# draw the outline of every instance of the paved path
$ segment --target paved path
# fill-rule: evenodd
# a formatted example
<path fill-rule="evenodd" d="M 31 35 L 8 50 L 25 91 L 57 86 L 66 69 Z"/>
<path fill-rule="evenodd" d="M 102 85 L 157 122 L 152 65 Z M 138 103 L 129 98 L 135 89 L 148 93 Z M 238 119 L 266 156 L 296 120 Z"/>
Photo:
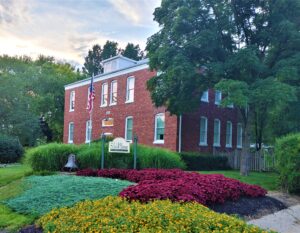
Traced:
<path fill-rule="evenodd" d="M 281 233 L 300 233 L 300 204 L 292 206 L 288 208 L 277 212 L 273 214 L 267 215 L 258 219 L 248 221 L 249 224 L 253 224 L 258 226 L 264 229 L 274 230 Z"/>

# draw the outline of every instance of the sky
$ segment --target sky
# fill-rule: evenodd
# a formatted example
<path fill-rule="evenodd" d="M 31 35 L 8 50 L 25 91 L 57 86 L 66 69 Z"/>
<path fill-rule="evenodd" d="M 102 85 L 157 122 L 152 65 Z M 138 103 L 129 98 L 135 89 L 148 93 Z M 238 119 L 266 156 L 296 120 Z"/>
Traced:
<path fill-rule="evenodd" d="M 143 50 L 146 44 L 147 38 L 159 30 L 158 24 L 153 21 L 153 15 L 154 9 L 160 5 L 160 0 L 0 0 L 0 55 L 7 54 L 12 56 L 17 55 L 27 55 L 35 58 L 40 54 L 53 56 L 58 60 L 68 62 L 76 66 L 81 66 L 88 51 L 95 44 L 99 44 L 103 46 L 107 40 L 117 41 L 120 47 L 124 48 L 128 42 L 139 44 Z"/>

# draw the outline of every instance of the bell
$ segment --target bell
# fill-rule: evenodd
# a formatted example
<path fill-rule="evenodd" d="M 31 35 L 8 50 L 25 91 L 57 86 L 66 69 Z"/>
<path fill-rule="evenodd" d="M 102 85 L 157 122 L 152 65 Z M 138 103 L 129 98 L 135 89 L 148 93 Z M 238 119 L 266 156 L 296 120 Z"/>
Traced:
<path fill-rule="evenodd" d="M 68 161 L 66 165 L 65 164 L 64 169 L 67 169 L 71 171 L 73 168 L 74 170 L 78 168 L 75 162 L 75 156 L 74 154 L 70 154 L 68 157 Z"/>

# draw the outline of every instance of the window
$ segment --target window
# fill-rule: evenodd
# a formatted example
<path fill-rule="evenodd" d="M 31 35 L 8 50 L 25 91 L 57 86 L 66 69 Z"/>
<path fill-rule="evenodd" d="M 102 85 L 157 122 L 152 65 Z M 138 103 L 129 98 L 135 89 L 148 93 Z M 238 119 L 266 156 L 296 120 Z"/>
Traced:
<path fill-rule="evenodd" d="M 129 117 L 126 117 L 125 128 L 125 140 L 131 142 L 132 142 L 133 134 L 133 119 L 130 115 Z"/>
<path fill-rule="evenodd" d="M 209 102 L 209 98 L 208 94 L 209 96 L 208 89 L 207 91 L 203 92 L 201 99 L 201 101 L 205 102 Z"/>
<path fill-rule="evenodd" d="M 69 124 L 69 130 L 68 139 L 68 143 L 73 143 L 74 135 L 74 124 L 75 123 L 71 122 Z"/>
<path fill-rule="evenodd" d="M 114 81 L 111 82 L 110 99 L 110 105 L 116 105 L 117 103 L 117 81 L 116 80 Z"/>
<path fill-rule="evenodd" d="M 135 78 L 133 77 L 129 77 L 128 79 L 127 77 L 127 82 L 126 97 L 126 102 L 133 102 L 134 100 L 134 92 Z"/>
<path fill-rule="evenodd" d="M 222 98 L 222 92 L 220 91 L 215 91 L 215 103 L 216 105 L 220 105 Z"/>
<path fill-rule="evenodd" d="M 164 139 L 165 123 L 165 115 L 162 113 L 155 115 L 155 134 L 154 143 L 164 143 Z"/>
<path fill-rule="evenodd" d="M 214 141 L 213 146 L 215 146 L 219 147 L 220 145 L 220 126 L 221 128 L 220 124 L 220 120 L 216 119 L 214 121 Z"/>
<path fill-rule="evenodd" d="M 69 111 L 74 111 L 75 105 L 75 91 L 72 91 L 70 94 L 70 107 Z"/>
<path fill-rule="evenodd" d="M 242 126 L 242 125 L 243 124 L 239 123 L 237 125 L 237 148 L 242 148 L 242 129 L 243 131 Z"/>
<path fill-rule="evenodd" d="M 201 117 L 200 122 L 200 145 L 207 145 L 207 118 L 205 117 Z"/>
<path fill-rule="evenodd" d="M 232 146 L 232 123 L 229 121 L 227 121 L 226 128 L 226 147 L 227 147 L 231 148 Z"/>
<path fill-rule="evenodd" d="M 107 106 L 108 100 L 108 85 L 107 83 L 103 83 L 102 86 L 101 101 L 101 106 Z"/>
<path fill-rule="evenodd" d="M 92 123 L 89 119 L 87 122 L 86 120 L 86 143 L 89 143 L 91 140 L 91 135 L 92 127 Z"/>

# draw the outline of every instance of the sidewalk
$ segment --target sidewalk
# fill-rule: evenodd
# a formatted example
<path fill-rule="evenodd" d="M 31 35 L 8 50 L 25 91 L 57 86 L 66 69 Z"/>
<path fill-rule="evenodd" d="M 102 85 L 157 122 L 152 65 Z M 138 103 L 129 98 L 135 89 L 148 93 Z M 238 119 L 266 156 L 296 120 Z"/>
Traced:
<path fill-rule="evenodd" d="M 295 205 L 289 207 L 289 208 L 279 211 L 273 214 L 267 215 L 258 219 L 248 221 L 249 224 L 252 224 L 260 227 L 264 229 L 274 230 L 280 233 L 300 233 L 300 204 Z"/>

